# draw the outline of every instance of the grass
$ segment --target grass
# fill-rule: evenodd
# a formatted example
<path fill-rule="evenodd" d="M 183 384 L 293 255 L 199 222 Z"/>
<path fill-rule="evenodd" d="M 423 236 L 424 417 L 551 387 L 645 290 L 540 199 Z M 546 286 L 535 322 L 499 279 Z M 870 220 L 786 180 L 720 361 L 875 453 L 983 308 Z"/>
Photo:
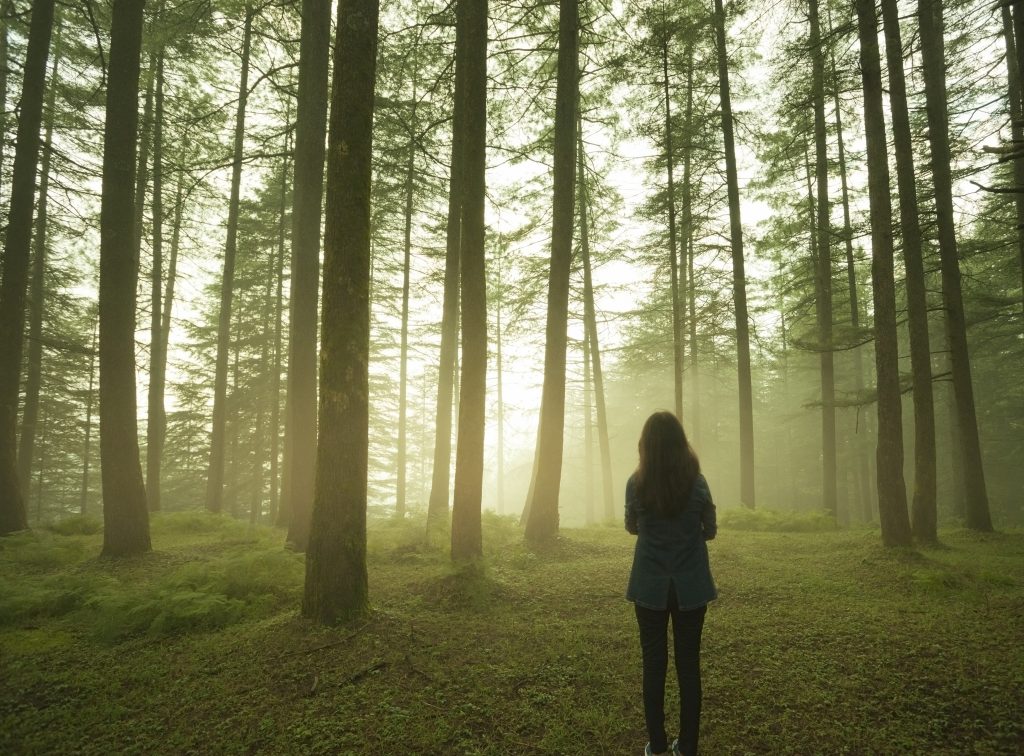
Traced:
<path fill-rule="evenodd" d="M 179 514 L 154 519 L 154 554 L 120 563 L 97 559 L 102 537 L 87 527 L 34 532 L 0 542 L 0 753 L 217 753 L 638 754 L 645 744 L 635 619 L 623 595 L 633 540 L 615 527 L 565 531 L 557 542 L 536 551 L 525 546 L 512 520 L 486 517 L 484 564 L 454 568 L 443 552 L 422 542 L 420 523 L 372 522 L 369 553 L 373 612 L 366 621 L 344 628 L 317 628 L 298 617 L 303 558 L 282 549 L 282 534 L 204 515 Z M 1015 753 L 1024 741 L 1024 534 L 942 533 L 942 547 L 925 550 L 885 550 L 871 531 L 775 532 L 723 529 L 710 549 L 721 596 L 708 613 L 703 644 L 704 702 L 701 749 L 708 754 L 787 753 Z"/>

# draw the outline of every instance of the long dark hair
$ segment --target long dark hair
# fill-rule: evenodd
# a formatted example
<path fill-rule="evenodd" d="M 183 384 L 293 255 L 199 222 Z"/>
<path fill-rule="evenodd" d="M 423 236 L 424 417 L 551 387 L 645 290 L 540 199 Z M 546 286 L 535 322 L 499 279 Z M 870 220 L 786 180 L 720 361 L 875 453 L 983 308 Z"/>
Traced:
<path fill-rule="evenodd" d="M 700 463 L 687 438 L 681 422 L 672 412 L 660 411 L 651 415 L 644 424 L 638 445 L 639 462 L 634 479 L 639 501 L 644 507 L 661 515 L 674 515 L 684 509 L 695 481 L 700 472 Z"/>

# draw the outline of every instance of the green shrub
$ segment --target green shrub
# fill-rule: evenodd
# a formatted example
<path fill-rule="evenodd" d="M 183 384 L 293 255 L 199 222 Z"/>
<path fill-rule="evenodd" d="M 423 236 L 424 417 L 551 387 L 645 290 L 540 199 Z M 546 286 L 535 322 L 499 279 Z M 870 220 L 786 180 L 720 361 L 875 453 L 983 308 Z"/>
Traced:
<path fill-rule="evenodd" d="M 249 617 L 260 616 L 289 603 L 297 603 L 304 567 L 302 556 L 273 548 L 239 550 L 224 557 L 185 564 L 142 590 L 102 590 L 87 603 L 93 614 L 93 636 L 102 641 L 112 643 L 140 635 L 171 636 L 187 632 L 217 629 Z"/>
<path fill-rule="evenodd" d="M 97 593 L 116 583 L 111 579 L 96 575 L 78 574 L 62 574 L 36 578 L 24 578 L 16 581 L 0 581 L 0 625 L 15 625 L 46 617 L 60 617 L 81 608 Z"/>
<path fill-rule="evenodd" d="M 100 518 L 89 515 L 74 515 L 51 522 L 45 525 L 45 529 L 64 536 L 83 535 L 95 535 L 103 532 L 103 523 Z"/>
<path fill-rule="evenodd" d="M 54 535 L 45 531 L 28 531 L 0 538 L 0 569 L 9 568 L 17 575 L 26 569 L 49 570 L 68 566 L 87 558 L 87 545 L 78 539 Z"/>
<path fill-rule="evenodd" d="M 88 605 L 94 612 L 92 630 L 93 637 L 104 642 L 113 643 L 132 637 L 146 634 L 154 636 L 176 635 L 184 632 L 216 629 L 237 621 L 243 613 L 245 603 L 220 595 L 161 586 L 143 595 L 114 591 L 105 592 L 93 598 Z"/>
<path fill-rule="evenodd" d="M 219 594 L 229 598 L 248 599 L 264 596 L 282 599 L 293 596 L 301 586 L 304 573 L 304 561 L 302 555 L 274 548 L 241 551 L 221 558 L 188 564 L 180 568 L 167 579 L 168 584 L 177 588 L 186 588 L 211 594 Z"/>
<path fill-rule="evenodd" d="M 736 508 L 720 512 L 718 520 L 720 526 L 727 529 L 762 532 L 823 532 L 836 530 L 837 526 L 833 517 L 825 511 L 807 513 L 789 512 L 781 512 L 769 510 L 752 510 L 744 508 Z"/>
<path fill-rule="evenodd" d="M 178 512 L 160 513 L 153 516 L 151 522 L 152 530 L 173 533 L 216 533 L 228 530 L 244 530 L 248 527 L 247 523 L 233 519 L 225 515 L 208 512 L 204 510 L 188 510 Z"/>

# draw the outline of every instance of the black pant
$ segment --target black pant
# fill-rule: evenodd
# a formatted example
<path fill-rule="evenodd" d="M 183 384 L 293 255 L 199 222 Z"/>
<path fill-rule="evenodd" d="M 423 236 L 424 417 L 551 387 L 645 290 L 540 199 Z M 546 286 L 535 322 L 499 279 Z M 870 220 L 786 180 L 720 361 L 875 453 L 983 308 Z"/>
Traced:
<path fill-rule="evenodd" d="M 669 592 L 667 610 L 655 610 L 635 605 L 642 651 L 643 673 L 643 697 L 646 721 L 652 752 L 659 753 L 668 750 L 668 741 L 665 729 L 664 698 L 667 663 L 667 619 L 672 616 L 675 664 L 680 692 L 679 742 L 680 751 L 687 756 L 695 756 L 697 752 L 701 706 L 700 641 L 707 606 L 686 610 L 679 609 L 674 585 Z"/>

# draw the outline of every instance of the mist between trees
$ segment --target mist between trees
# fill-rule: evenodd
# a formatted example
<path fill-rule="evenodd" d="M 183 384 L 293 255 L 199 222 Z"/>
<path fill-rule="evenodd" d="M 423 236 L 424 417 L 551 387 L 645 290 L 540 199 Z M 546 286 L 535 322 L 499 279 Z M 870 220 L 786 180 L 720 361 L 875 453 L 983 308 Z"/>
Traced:
<path fill-rule="evenodd" d="M 1024 159 L 1020 159 L 1024 7 L 934 0 L 837 3 L 558 2 L 344 3 L 334 20 L 328 0 L 270 3 L 117 0 L 112 6 L 35 1 L 2 3 L 0 188 L 6 231 L 0 299 L 0 531 L 9 533 L 78 513 L 104 515 L 104 552 L 114 557 L 149 550 L 148 511 L 200 508 L 287 528 L 292 548 L 308 551 L 305 613 L 330 622 L 364 611 L 366 519 L 425 515 L 427 539 L 450 539 L 456 560 L 482 556 L 481 508 L 519 517 L 531 542 L 554 538 L 560 526 L 617 521 L 642 419 L 663 407 L 681 416 L 722 507 L 821 513 L 840 526 L 878 523 L 884 544 L 934 543 L 940 526 L 1009 527 L 1024 524 L 1020 461 L 1024 439 Z"/>

